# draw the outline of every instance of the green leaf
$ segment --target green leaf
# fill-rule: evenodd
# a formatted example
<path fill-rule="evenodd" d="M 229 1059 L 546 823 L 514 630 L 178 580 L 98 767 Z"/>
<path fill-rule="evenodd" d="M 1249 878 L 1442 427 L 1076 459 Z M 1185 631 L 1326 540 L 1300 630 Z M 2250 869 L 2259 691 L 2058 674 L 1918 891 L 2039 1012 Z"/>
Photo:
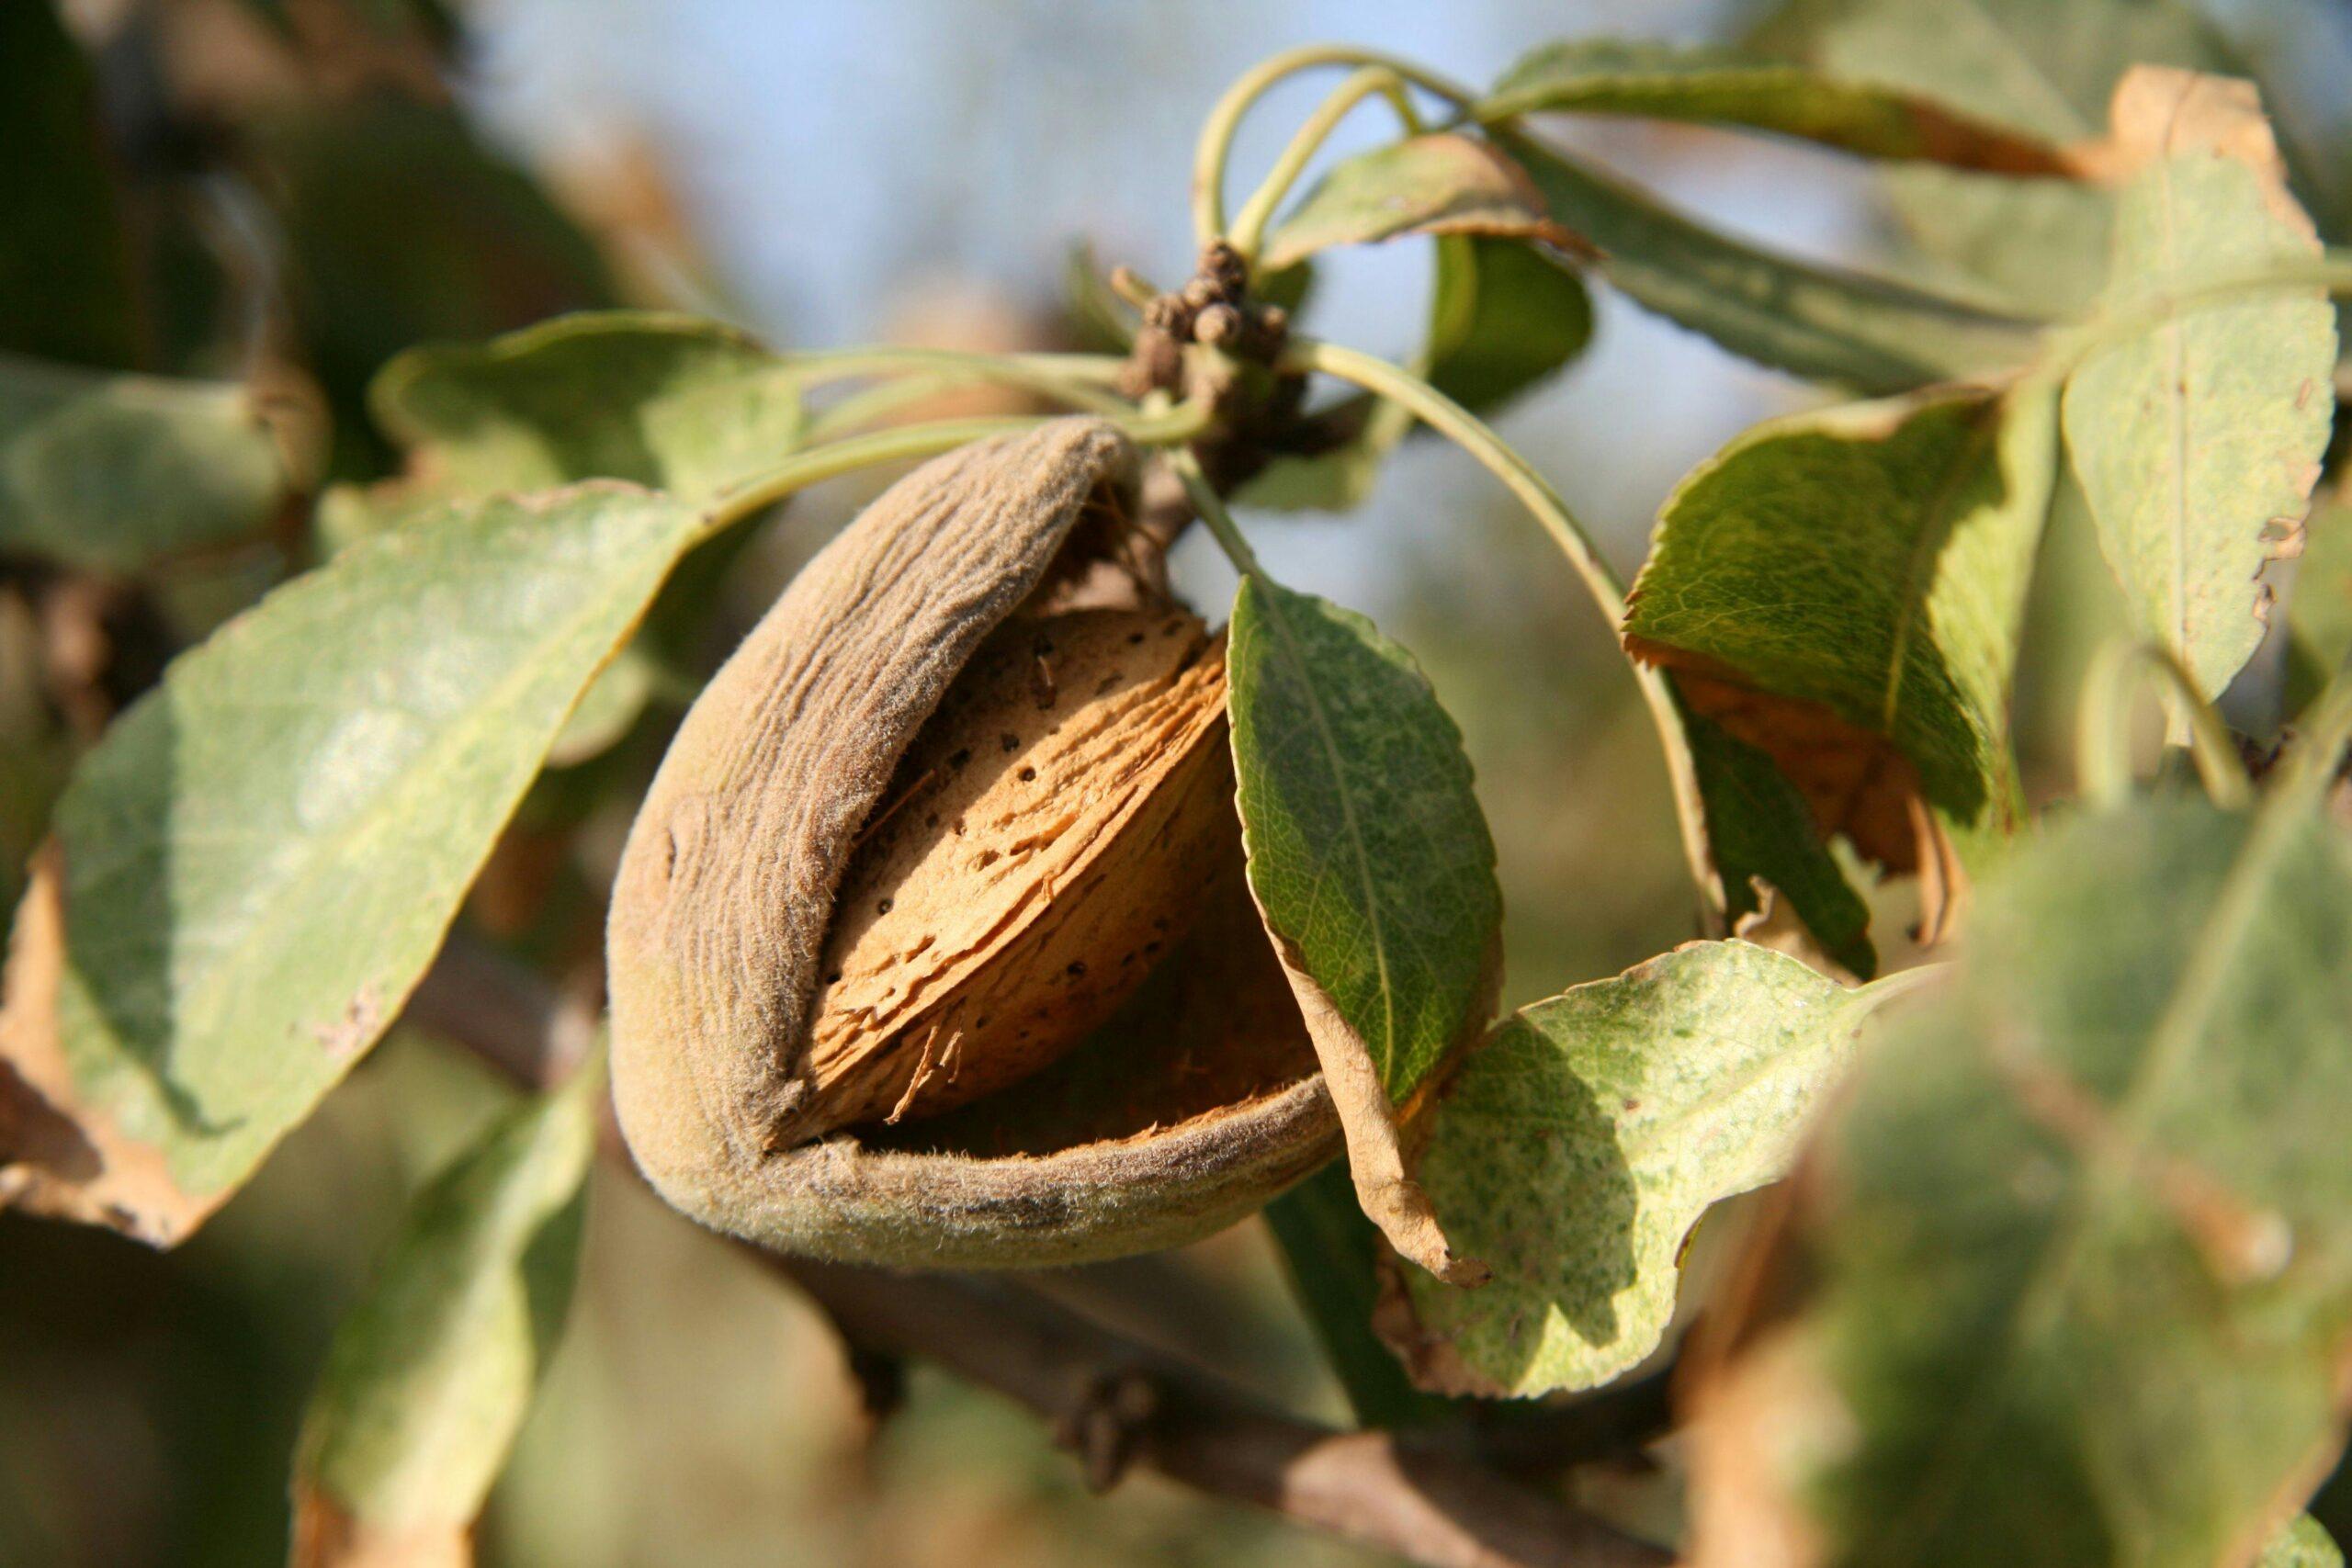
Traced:
<path fill-rule="evenodd" d="M 2310 223 L 2293 205 L 2250 88 L 2171 73 L 2135 73 L 2117 95 L 2117 138 L 2126 155 L 2148 160 L 2120 193 L 2112 274 L 2101 305 L 2110 316 L 2154 321 L 2093 353 L 2067 378 L 2064 406 L 2067 446 L 2108 558 L 2143 629 L 2178 655 L 2208 698 L 2219 695 L 2263 639 L 2268 590 L 2256 581 L 2278 547 L 2281 532 L 2304 514 L 2330 435 L 2336 339 L 2334 310 L 2323 290 L 2280 291 L 2211 304 L 2168 305 L 2183 286 L 2318 254 Z"/>
<path fill-rule="evenodd" d="M 1359 615 L 1250 572 L 1242 577 L 1231 618 L 1228 676 L 1238 793 L 1251 889 L 1307 1021 L 1345 1132 L 1359 1199 L 1401 1253 L 1435 1273 L 1463 1278 L 1474 1269 L 1450 1254 L 1420 1194 L 1405 1178 L 1396 1116 L 1440 1064 L 1484 1031 L 1498 987 L 1500 901 L 1493 849 L 1456 728 L 1408 654 Z"/>
<path fill-rule="evenodd" d="M 1587 39 L 1550 43 L 1520 59 L 1474 110 L 1479 120 L 1490 122 L 1535 112 L 1569 111 L 1740 126 L 1804 140 L 1876 158 L 1922 161 L 2012 175 L 2064 175 L 2070 165 L 2056 144 L 1985 121 L 1920 94 L 1864 80 L 1844 80 L 1795 65 L 1758 60 L 1729 50 L 1645 40 Z"/>
<path fill-rule="evenodd" d="M 2344 1558 L 2336 1544 L 2318 1521 L 2306 1514 L 2299 1517 L 2272 1538 L 2255 1564 L 2255 1568 L 2344 1568 Z"/>
<path fill-rule="evenodd" d="M 273 520 L 289 491 L 276 441 L 243 387 L 95 371 L 0 355 L 0 553 L 27 553 L 74 568 L 127 572 L 171 553 L 216 546 L 256 534 Z"/>
<path fill-rule="evenodd" d="M 1491 412 L 1541 383 L 1579 355 L 1589 343 L 1594 322 L 1589 297 L 1578 275 L 1538 246 L 1515 240 L 1467 235 L 1442 237 L 1436 242 L 1431 313 L 1423 378 L 1473 412 Z"/>
<path fill-rule="evenodd" d="M 225 1199 L 391 1021 L 436 949 L 462 896 L 592 676 L 627 636 L 702 521 L 691 508 L 636 489 L 599 482 L 537 497 L 467 504 L 367 540 L 273 594 L 181 658 L 84 761 L 55 813 L 54 839 L 17 918 L 0 1028 L 0 1056 L 47 1107 L 0 1180 L 19 1203 L 172 1244 Z"/>
<path fill-rule="evenodd" d="M 2288 601 L 2288 625 L 2290 637 L 2285 699 L 2287 716 L 2299 715 L 2352 656 L 2352 499 L 2340 487 L 2315 505 L 2304 530 L 2304 544 Z"/>
<path fill-rule="evenodd" d="M 1372 1320 L 1379 1303 L 1381 1235 L 1357 1202 L 1347 1169 L 1332 1163 L 1269 1205 L 1264 1215 L 1280 1248 L 1295 1295 L 1361 1427 L 1391 1429 L 1442 1418 L 1456 1408 L 1449 1402 L 1414 1389 L 1398 1359 L 1376 1336 Z"/>
<path fill-rule="evenodd" d="M 1841 745 L 1838 727 L 1892 745 L 1937 813 L 1962 834 L 2006 833 L 2019 815 L 2006 705 L 2030 569 L 2055 478 L 2055 433 L 2049 389 L 2029 383 L 2003 400 L 1974 391 L 1949 391 L 1790 416 L 1751 430 L 1684 479 L 1664 507 L 1653 551 L 1632 592 L 1626 641 L 1641 656 L 1692 672 L 1679 683 L 1686 700 L 1746 740 L 1772 753 L 1808 795 L 1846 814 L 1823 824 L 1850 833 L 1862 852 L 1902 868 L 1910 828 L 1900 798 L 1911 783 L 1860 742 Z"/>
<path fill-rule="evenodd" d="M 98 95 L 89 62 L 61 23 L 51 0 L 22 0 L 0 8 L 0 350 L 103 367 L 126 367 L 138 361 L 138 320 L 130 251 L 100 127 Z"/>
<path fill-rule="evenodd" d="M 603 1075 L 600 1066 L 579 1073 L 563 1089 L 515 1108 L 418 1194 L 368 1289 L 339 1325 L 303 1423 L 294 1473 L 296 1561 L 308 1568 L 367 1562 L 446 1561 L 466 1540 L 524 1418 L 562 1328 L 572 1291 Z"/>
<path fill-rule="evenodd" d="M 1522 136 L 1498 132 L 1499 141 L 1536 183 L 1552 223 L 1598 253 L 1594 265 L 1608 281 L 1643 306 L 1707 336 L 1735 354 L 1796 375 L 1873 394 L 1904 391 L 1927 384 L 2013 366 L 2031 355 L 2037 337 L 2030 323 L 1912 288 L 1781 256 L 1707 229 L 1613 177 Z"/>
<path fill-rule="evenodd" d="M 1477 1292 L 1454 1291 L 1423 1276 L 1406 1279 L 1411 1325 L 1393 1337 L 1420 1384 L 1450 1393 L 1518 1397 L 1598 1385 L 1639 1364 L 1658 1346 L 1674 1312 L 1680 1250 L 1708 1206 L 1781 1176 L 1812 1119 L 1848 1066 L 1855 1030 L 1879 996 L 1847 989 L 1792 958 L 1734 940 L 1690 943 L 1626 972 L 1523 1009 L 1499 1026 L 1453 1078 L 1419 1173 L 1458 1242 L 1491 1265 L 1494 1280 Z"/>
<path fill-rule="evenodd" d="M 1808 802 L 1766 750 L 1747 744 L 1695 711 L 1677 692 L 1677 701 L 1701 795 L 1712 859 L 1724 885 L 1724 913 L 1734 924 L 1766 914 L 1759 885 L 1788 903 L 1826 957 L 1861 980 L 1875 975 L 1878 956 L 1869 934 L 1870 912 L 1826 847 Z"/>
<path fill-rule="evenodd" d="M 776 463 L 798 444 L 803 423 L 799 379 L 790 365 L 748 334 L 707 319 L 650 312 L 613 311 L 569 316 L 476 344 L 439 345 L 408 350 L 388 364 L 369 389 L 375 419 L 441 495 L 539 490 L 588 479 L 614 478 L 665 491 L 693 505 Z"/>
<path fill-rule="evenodd" d="M 2248 73 L 2195 6 L 2171 0 L 1815 0 L 1794 7 L 1757 42 L 1838 75 L 1921 93 L 2061 146 L 2086 141 L 2102 133 L 2114 85 L 2132 64 L 2149 62 L 2241 76 Z M 1916 165 L 1886 171 L 1882 178 L 1909 237 L 1933 260 L 2015 308 L 2052 318 L 2072 314 L 2096 294 L 2106 274 L 2112 197 L 2102 186 L 2055 180 L 1999 178 Z"/>
<path fill-rule="evenodd" d="M 1517 164 L 1483 140 L 1457 133 L 1437 133 L 1408 138 L 1340 162 L 1297 204 L 1267 240 L 1263 265 L 1276 271 L 1333 246 L 1371 243 L 1411 233 L 1533 236 L 1545 229 L 1543 201 Z"/>
<path fill-rule="evenodd" d="M 338 486 L 321 509 L 321 528 L 334 547 L 424 513 L 447 499 L 540 490 L 592 479 L 628 479 L 699 505 L 792 453 L 806 433 L 798 378 L 787 362 L 740 331 L 704 319 L 651 312 L 610 311 L 565 317 L 477 345 L 442 345 L 410 350 L 388 364 L 369 392 L 379 425 L 406 451 L 409 477 L 368 489 Z M 662 597 L 644 631 L 600 674 L 549 756 L 559 766 L 584 760 L 620 739 L 658 693 L 690 684 L 669 647 L 707 624 L 720 572 L 684 570 Z M 722 565 L 741 541 L 739 535 L 713 541 L 698 554 Z"/>
<path fill-rule="evenodd" d="M 1956 976 L 1872 1044 L 1818 1144 L 1817 1165 L 1783 1231 L 1767 1315 L 1737 1326 L 1732 1360 L 1699 1387 L 1697 1483 L 1725 1528 L 1711 1540 L 1702 1510 L 1698 1563 L 1747 1562 L 1756 1520 L 1796 1509 L 1827 1564 L 1925 1563 L 2033 1568 L 2094 1562 L 2192 1568 L 2243 1559 L 2341 1443 L 2340 1372 L 2352 1340 L 2352 1156 L 2341 1122 L 2352 1092 L 2352 997 L 2341 956 L 2352 940 L 2352 836 L 2324 818 L 2315 767 L 2248 819 L 2178 795 L 2064 819 L 1983 887 Z"/>

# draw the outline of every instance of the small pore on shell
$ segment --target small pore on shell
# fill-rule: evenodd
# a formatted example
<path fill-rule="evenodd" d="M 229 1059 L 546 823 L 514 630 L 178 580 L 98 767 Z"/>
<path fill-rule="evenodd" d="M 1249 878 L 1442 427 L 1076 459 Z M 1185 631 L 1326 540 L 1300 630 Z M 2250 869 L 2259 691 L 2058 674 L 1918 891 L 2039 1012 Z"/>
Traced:
<path fill-rule="evenodd" d="M 1015 616 L 984 642 L 903 756 L 842 877 L 824 951 L 805 1068 L 815 1089 L 792 1135 L 936 1115 L 989 1095 L 1049 1066 L 1110 1017 L 1151 971 L 1119 960 L 1156 938 L 1189 930 L 1221 869 L 1241 860 L 1225 720 L 1223 646 L 1189 613 L 1158 606 Z M 1039 661 L 1050 660 L 1056 678 L 1041 686 Z"/>

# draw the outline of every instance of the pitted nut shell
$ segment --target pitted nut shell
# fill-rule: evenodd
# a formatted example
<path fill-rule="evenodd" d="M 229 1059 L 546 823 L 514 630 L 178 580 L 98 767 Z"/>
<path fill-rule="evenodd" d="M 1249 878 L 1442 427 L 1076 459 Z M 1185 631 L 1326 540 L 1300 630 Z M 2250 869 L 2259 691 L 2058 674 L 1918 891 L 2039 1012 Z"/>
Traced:
<path fill-rule="evenodd" d="M 683 723 L 635 824 L 620 868 L 608 929 L 615 1097 L 624 1134 L 647 1178 L 676 1207 L 708 1224 L 783 1249 L 851 1261 L 949 1267 L 1063 1263 L 1175 1245 L 1238 1219 L 1337 1152 L 1337 1123 L 1289 993 L 1241 888 L 1223 730 L 1221 660 L 1204 648 L 1169 671 L 1107 666 L 1141 702 L 1120 710 L 1159 747 L 1091 755 L 1064 736 L 1074 808 L 1040 818 L 1118 829 L 1094 853 L 1040 852 L 1039 868 L 1073 871 L 1016 890 L 1023 908 L 1057 912 L 1097 872 L 1143 880 L 1103 894 L 1064 934 L 1125 950 L 1139 908 L 1208 906 L 1140 984 L 1092 987 L 1062 1021 L 1119 1010 L 1066 1060 L 1016 1059 L 1007 1076 L 1032 1075 L 935 1121 L 879 1127 L 875 1111 L 939 1111 L 967 1096 L 926 1088 L 919 1031 L 872 1035 L 884 1071 L 822 1081 L 813 1050 L 829 961 L 858 947 L 858 931 L 836 931 L 837 895 L 865 838 L 890 832 L 891 785 L 943 700 L 997 629 L 1090 575 L 1064 548 L 1089 507 L 1125 495 L 1135 455 L 1113 425 L 1074 418 L 938 458 L 893 486 L 808 565 L 707 688 Z M 1147 753 L 1162 785 L 1122 804 L 1103 782 Z M 1012 987 L 1033 997 L 1051 944 L 1032 948 Z M 1129 837 L 1137 829 L 1185 839 L 1153 857 Z M 1038 626 L 1099 634 L 1109 623 L 1057 617 Z M 947 1037 L 934 1032 L 931 1076 L 942 1078 Z M 1210 822 L 1197 802 L 1221 798 L 1225 820 Z"/>

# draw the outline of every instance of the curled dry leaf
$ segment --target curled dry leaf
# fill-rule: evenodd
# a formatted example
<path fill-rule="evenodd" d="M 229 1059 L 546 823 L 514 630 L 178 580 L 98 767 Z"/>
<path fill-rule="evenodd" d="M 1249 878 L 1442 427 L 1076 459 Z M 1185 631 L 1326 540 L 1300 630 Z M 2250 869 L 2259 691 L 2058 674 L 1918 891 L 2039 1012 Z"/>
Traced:
<path fill-rule="evenodd" d="M 683 725 L 630 835 L 609 920 L 616 1099 L 629 1147 L 658 1190 L 693 1217 L 772 1247 L 854 1261 L 954 1266 L 1058 1263 L 1170 1245 L 1237 1219 L 1332 1155 L 1336 1122 L 1299 1015 L 1247 904 L 1227 747 L 1223 645 L 1160 593 L 1154 548 L 1125 524 L 1134 454 L 1110 424 L 1074 418 L 939 458 L 893 487 L 810 564 L 707 689 Z"/>

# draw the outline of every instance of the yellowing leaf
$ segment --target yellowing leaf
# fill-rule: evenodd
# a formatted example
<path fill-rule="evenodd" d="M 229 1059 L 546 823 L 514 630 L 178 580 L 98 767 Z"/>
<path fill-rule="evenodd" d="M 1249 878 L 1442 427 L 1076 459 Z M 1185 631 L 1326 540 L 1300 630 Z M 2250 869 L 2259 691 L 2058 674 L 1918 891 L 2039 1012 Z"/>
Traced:
<path fill-rule="evenodd" d="M 1804 67 L 1747 57 L 1732 51 L 1645 40 L 1583 39 L 1544 45 L 1516 62 L 1474 111 L 1485 122 L 1533 112 L 1572 111 L 1741 126 L 1804 140 L 1878 158 L 1924 161 L 2010 175 L 2064 175 L 2072 167 L 2061 148 L 1903 88 L 1831 76 Z"/>
<path fill-rule="evenodd" d="M 2352 1346 L 2352 1147 L 2342 1135 L 2342 1107 L 2352 1099 L 2352 996 L 2341 958 L 2352 938 L 2352 838 L 2321 814 L 2317 766 L 2247 819 L 2189 798 L 2160 798 L 2063 822 L 1984 885 L 1951 986 L 1918 1000 L 1867 1053 L 1794 1188 L 1801 1196 L 1727 1359 L 1697 1378 L 1698 1563 L 2184 1568 L 2246 1561 L 2342 1443 L 2341 1369 Z"/>
<path fill-rule="evenodd" d="M 2208 697 L 2220 694 L 2261 642 L 2270 591 L 2256 581 L 2282 537 L 2305 513 L 2332 426 L 2335 312 L 2322 289 L 2279 290 L 2238 299 L 2174 304 L 2171 297 L 2199 282 L 2317 255 L 2312 226 L 2288 195 L 2275 144 L 2248 85 L 2151 67 L 2134 71 L 2118 90 L 2114 112 L 2117 156 L 2138 170 L 2120 193 L 2111 272 L 2101 307 L 2114 317 L 2152 314 L 2154 323 L 2092 354 L 2068 378 L 2063 401 L 2067 446 L 2107 556 L 2142 627 L 2177 653 Z"/>
<path fill-rule="evenodd" d="M 266 598 L 181 659 L 84 760 L 54 812 L 53 836 L 17 918 L 0 1010 L 0 1192 L 25 1208 L 108 1225 L 163 1246 L 178 1241 L 238 1186 L 390 1022 L 434 953 L 460 899 L 584 688 L 632 627 L 700 524 L 700 514 L 659 494 L 598 483 L 533 498 L 462 505 L 367 540 Z"/>
<path fill-rule="evenodd" d="M 1843 988 L 1792 958 L 1735 941 L 1690 943 L 1626 972 L 1527 1007 L 1499 1026 L 1458 1072 L 1439 1109 L 1420 1177 L 1460 1245 L 1493 1268 L 1493 1280 L 1478 1292 L 1452 1291 L 1422 1276 L 1403 1280 L 1408 1319 L 1384 1325 L 1422 1385 L 1448 1393 L 1518 1397 L 1594 1386 L 1636 1365 L 1657 1348 L 1674 1312 L 1680 1248 L 1709 1205 L 1781 1176 L 1806 1128 L 1847 1066 L 1854 1032 L 1879 993 Z"/>
<path fill-rule="evenodd" d="M 563 1326 L 574 1281 L 584 1195 L 605 1076 L 599 1061 L 558 1091 L 520 1106 L 502 1119 L 416 1197 L 366 1294 L 341 1322 L 305 1418 L 295 1464 L 293 1568 L 361 1568 L 373 1564 L 470 1562 L 469 1529 L 498 1473 Z"/>

